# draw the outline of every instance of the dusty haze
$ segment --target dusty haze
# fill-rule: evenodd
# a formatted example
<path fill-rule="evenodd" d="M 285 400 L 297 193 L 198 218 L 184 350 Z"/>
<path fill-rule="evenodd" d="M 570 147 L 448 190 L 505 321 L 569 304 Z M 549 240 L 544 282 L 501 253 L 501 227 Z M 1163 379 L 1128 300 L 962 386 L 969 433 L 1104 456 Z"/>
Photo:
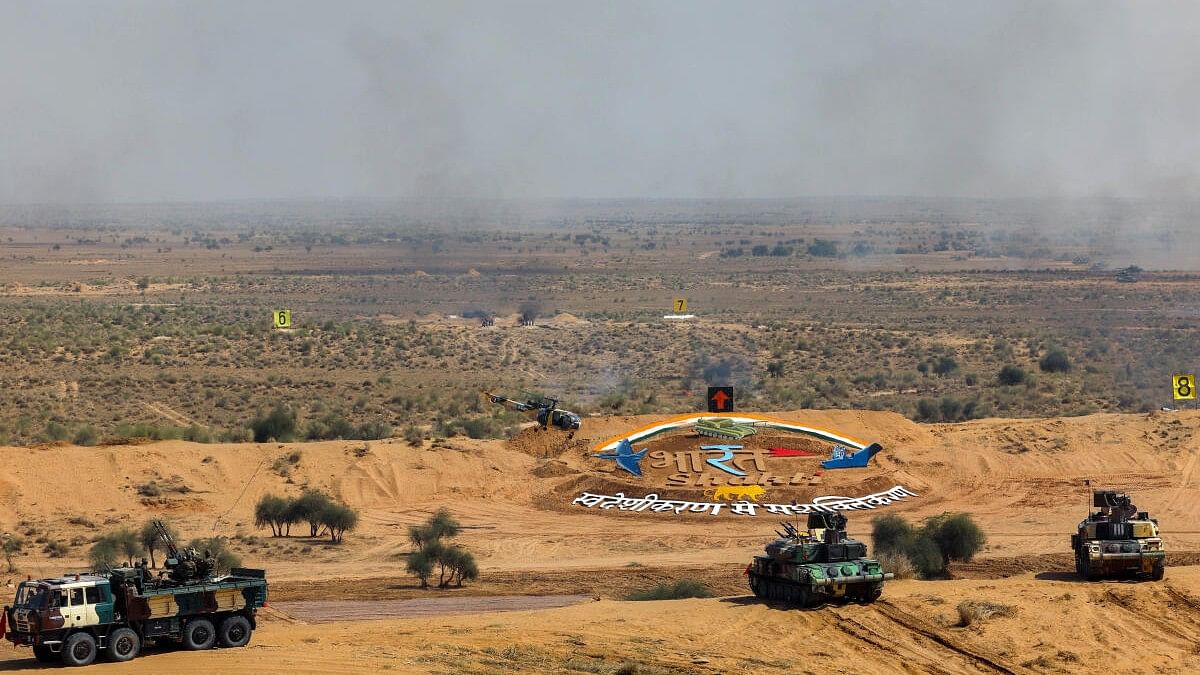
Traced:
<path fill-rule="evenodd" d="M 1200 115 L 1200 47 L 1194 38 L 1200 7 L 1183 3 L 699 3 L 436 3 L 158 2 L 52 3 L 3 0 L 0 14 L 0 202 L 189 201 L 285 197 L 508 197 L 743 197 L 829 195 L 882 195 L 1196 198 L 1200 141 L 1191 128 Z"/>

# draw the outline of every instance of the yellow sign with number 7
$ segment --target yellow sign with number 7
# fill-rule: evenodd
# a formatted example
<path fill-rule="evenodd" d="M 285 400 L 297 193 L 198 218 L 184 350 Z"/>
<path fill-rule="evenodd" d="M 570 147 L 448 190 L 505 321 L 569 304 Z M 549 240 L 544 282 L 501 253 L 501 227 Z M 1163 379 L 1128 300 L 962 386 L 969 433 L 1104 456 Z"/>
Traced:
<path fill-rule="evenodd" d="M 1197 399 L 1195 374 L 1175 374 L 1172 379 L 1173 396 L 1174 400 L 1195 400 Z"/>
<path fill-rule="evenodd" d="M 273 310 L 272 314 L 273 318 L 273 328 L 292 328 L 292 320 L 291 311 L 287 309 L 281 309 L 279 310 Z"/>
<path fill-rule="evenodd" d="M 687 310 L 687 298 L 675 298 L 673 304 L 674 312 L 679 313 L 685 313 Z"/>

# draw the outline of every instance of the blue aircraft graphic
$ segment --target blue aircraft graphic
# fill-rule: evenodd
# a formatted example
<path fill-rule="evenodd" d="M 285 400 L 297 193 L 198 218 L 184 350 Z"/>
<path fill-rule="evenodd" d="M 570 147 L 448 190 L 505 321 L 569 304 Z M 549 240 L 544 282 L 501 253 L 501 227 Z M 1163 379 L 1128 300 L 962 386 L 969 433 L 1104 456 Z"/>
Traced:
<path fill-rule="evenodd" d="M 619 442 L 616 452 L 595 454 L 594 457 L 602 459 L 611 459 L 616 461 L 618 467 L 636 476 L 641 477 L 642 473 L 639 462 L 646 454 L 649 448 L 645 448 L 638 452 L 634 452 L 631 442 L 627 439 Z"/>

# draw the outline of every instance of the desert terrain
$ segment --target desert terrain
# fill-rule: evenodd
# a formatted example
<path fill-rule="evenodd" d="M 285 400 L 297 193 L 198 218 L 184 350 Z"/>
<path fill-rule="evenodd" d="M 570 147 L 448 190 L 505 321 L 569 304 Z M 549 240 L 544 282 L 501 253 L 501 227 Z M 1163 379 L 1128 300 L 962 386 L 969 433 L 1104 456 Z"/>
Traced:
<path fill-rule="evenodd" d="M 778 672 L 1084 672 L 1103 667 L 1130 672 L 1187 672 L 1199 667 L 1200 599 L 1192 590 L 1200 572 L 1200 533 L 1194 527 L 1200 494 L 1195 472 L 1200 413 L 1104 414 L 1043 420 L 989 419 L 955 424 L 921 425 L 889 412 L 795 410 L 777 417 L 879 442 L 886 448 L 868 468 L 828 471 L 819 494 L 861 494 L 856 485 L 903 484 L 919 496 L 868 512 L 852 512 L 849 532 L 869 540 L 870 516 L 892 511 L 915 519 L 944 512 L 970 511 L 988 533 L 987 549 L 948 580 L 890 582 L 880 603 L 797 610 L 757 602 L 744 585 L 743 566 L 774 535 L 771 517 L 595 512 L 570 503 L 581 485 L 626 486 L 627 495 L 662 488 L 661 478 L 616 475 L 611 463 L 590 457 L 591 447 L 557 433 L 526 429 L 509 441 L 460 439 L 414 446 L 398 439 L 365 442 L 210 444 L 174 441 L 118 446 L 12 448 L 3 486 L 4 528 L 67 541 L 128 521 L 164 513 L 189 536 L 226 534 L 248 565 L 268 568 L 272 584 L 271 606 L 250 648 L 201 654 L 153 651 L 121 669 L 137 672 L 288 672 L 501 672 L 519 669 L 543 672 Z M 1071 573 L 1067 537 L 1087 509 L 1085 481 L 1128 490 L 1161 522 L 1172 558 L 1165 582 L 1078 582 Z M 274 538 L 253 526 L 253 504 L 262 493 L 298 491 L 300 485 L 319 487 L 360 511 L 363 524 L 339 546 L 302 537 Z M 482 578 L 459 589 L 424 591 L 403 571 L 407 527 L 445 505 L 466 525 L 458 542 L 478 556 Z M 682 577 L 701 579 L 719 595 L 712 599 L 625 601 L 627 592 Z M 21 572 L 47 576 L 86 565 L 80 557 L 17 559 Z M 598 437 L 642 426 L 654 416 L 587 419 L 585 431 Z M 997 604 L 1005 613 L 960 628 L 956 606 L 965 601 Z M 445 612 L 404 610 L 403 599 L 458 598 Z M 527 610 L 511 596 L 567 596 L 563 607 Z M 190 488 L 153 498 L 140 495 L 135 485 L 148 479 Z M 370 603 L 392 603 L 401 618 L 354 619 Z M 28 652 L 0 650 L 6 668 L 36 667 Z M 271 469 L 277 457 L 301 453 L 285 478 Z M 500 597 L 502 613 L 482 612 L 489 596 Z"/>
<path fill-rule="evenodd" d="M 328 203 L 0 208 L 0 355 L 4 387 L 0 389 L 0 531 L 21 541 L 8 582 L 87 569 L 94 544 L 112 531 L 164 517 L 187 539 L 218 536 L 247 566 L 268 569 L 272 596 L 250 648 L 197 654 L 154 648 L 130 664 L 91 667 L 132 672 L 596 672 L 600 673 L 837 672 L 1187 672 L 1199 669 L 1200 597 L 1191 590 L 1200 571 L 1198 411 L 1171 402 L 1170 376 L 1195 364 L 1198 273 L 1186 207 L 1121 211 L 1145 225 L 1131 230 L 1111 210 L 980 200 L 485 203 L 475 212 L 383 204 Z M 746 439 L 741 462 L 767 490 L 761 503 L 801 503 L 830 494 L 856 498 L 902 485 L 915 496 L 850 514 L 849 533 L 869 543 L 873 517 L 894 512 L 914 523 L 945 513 L 969 513 L 988 535 L 974 560 L 951 563 L 948 579 L 889 581 L 879 603 L 796 610 L 754 600 L 742 571 L 779 528 L 777 516 L 660 512 L 589 508 L 574 502 L 583 492 L 708 502 L 714 468 L 684 465 L 700 440 L 686 429 L 645 440 L 641 478 L 596 455 L 601 445 L 650 424 L 703 410 L 709 384 L 733 384 L 737 409 L 883 446 L 867 468 L 822 471 L 830 444 L 774 431 Z M 1160 521 L 1170 554 L 1165 581 L 1076 581 L 1068 541 L 1094 487 L 1122 489 Z M 480 577 L 457 587 L 424 590 L 405 566 L 415 551 L 407 530 L 443 507 L 464 525 L 454 543 L 475 555 Z M 299 525 L 283 537 L 255 524 L 255 505 L 266 495 L 296 496 L 317 489 L 358 512 L 358 525 L 338 544 Z M 489 402 L 481 392 L 552 394 L 584 420 L 575 434 L 535 429 L 529 416 Z M 697 581 L 715 597 L 634 602 L 630 595 L 683 580 Z M 38 668 L 28 652 L 0 646 L 0 669 Z M 690 321 L 663 320 L 675 298 L 688 298 Z M 272 329 L 272 311 L 291 309 L 293 327 Z M 1144 269 L 1131 284 L 1115 271 L 1135 263 Z M 984 607 L 964 623 L 960 607 Z"/>

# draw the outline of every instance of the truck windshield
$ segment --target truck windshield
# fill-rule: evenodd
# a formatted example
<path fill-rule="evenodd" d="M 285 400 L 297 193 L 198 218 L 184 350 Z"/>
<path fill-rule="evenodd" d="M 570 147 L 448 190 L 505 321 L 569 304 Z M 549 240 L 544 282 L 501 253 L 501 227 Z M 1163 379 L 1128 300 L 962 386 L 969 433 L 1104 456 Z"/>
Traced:
<path fill-rule="evenodd" d="M 40 608 L 44 606 L 46 594 L 44 589 L 40 584 L 29 582 L 23 582 L 18 587 L 15 601 L 15 605 L 21 607 L 36 608 Z"/>

